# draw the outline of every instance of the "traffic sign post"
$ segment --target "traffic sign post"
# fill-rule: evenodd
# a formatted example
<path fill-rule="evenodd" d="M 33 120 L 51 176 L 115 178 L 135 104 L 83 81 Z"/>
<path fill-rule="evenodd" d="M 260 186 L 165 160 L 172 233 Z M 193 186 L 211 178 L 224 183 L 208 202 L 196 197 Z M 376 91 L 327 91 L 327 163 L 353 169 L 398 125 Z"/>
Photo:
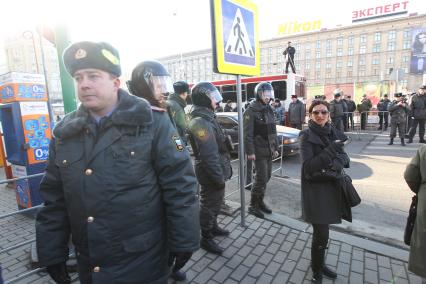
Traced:
<path fill-rule="evenodd" d="M 257 6 L 252 2 L 240 0 L 210 0 L 211 8 L 213 64 L 214 71 L 218 73 L 233 74 L 237 75 L 237 107 L 238 111 L 239 167 L 239 179 L 241 210 L 241 226 L 245 227 L 245 198 L 244 191 L 245 185 L 244 156 L 245 156 L 243 140 L 243 121 L 242 108 L 241 75 L 253 76 L 260 74 L 260 59 L 258 29 L 258 15 Z"/>

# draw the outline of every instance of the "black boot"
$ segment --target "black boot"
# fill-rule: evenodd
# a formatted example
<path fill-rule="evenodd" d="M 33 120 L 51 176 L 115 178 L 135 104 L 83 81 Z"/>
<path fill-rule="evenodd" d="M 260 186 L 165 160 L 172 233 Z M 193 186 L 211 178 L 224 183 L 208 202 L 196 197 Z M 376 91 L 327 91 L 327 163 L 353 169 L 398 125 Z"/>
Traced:
<path fill-rule="evenodd" d="M 219 246 L 213 239 L 213 235 L 212 235 L 211 231 L 205 232 L 203 230 L 202 235 L 201 243 L 200 247 L 211 253 L 219 255 L 222 255 L 224 249 Z"/>
<path fill-rule="evenodd" d="M 215 236 L 229 236 L 230 232 L 229 231 L 219 227 L 217 223 L 215 221 L 215 223 L 211 232 L 212 235 Z"/>
<path fill-rule="evenodd" d="M 264 215 L 260 208 L 259 201 L 259 196 L 255 195 L 252 195 L 251 202 L 249 203 L 251 203 L 249 207 L 248 212 L 249 213 L 259 218 L 260 218 L 264 219 Z"/>
<path fill-rule="evenodd" d="M 394 138 L 390 138 L 390 143 L 389 141 L 388 145 L 393 145 Z"/>
<path fill-rule="evenodd" d="M 425 141 L 424 138 L 420 138 L 419 143 L 426 143 L 426 139 Z"/>
<path fill-rule="evenodd" d="M 412 137 L 408 137 L 407 145 L 408 144 L 413 143 L 413 138 Z"/>
<path fill-rule="evenodd" d="M 171 273 L 170 277 L 176 281 L 182 281 L 186 280 L 186 273 L 180 270 L 176 270 Z"/>
<path fill-rule="evenodd" d="M 401 144 L 402 146 L 406 146 L 404 139 L 405 138 L 401 138 Z"/>
<path fill-rule="evenodd" d="M 322 283 L 323 273 L 324 259 L 325 249 L 322 247 L 312 243 L 311 252 L 311 268 L 313 273 L 311 282 L 314 283 Z"/>
<path fill-rule="evenodd" d="M 272 210 L 265 204 L 263 198 L 264 200 L 264 195 L 262 195 L 259 199 L 259 206 L 260 210 L 264 212 L 264 213 L 271 214 L 272 212 Z"/>

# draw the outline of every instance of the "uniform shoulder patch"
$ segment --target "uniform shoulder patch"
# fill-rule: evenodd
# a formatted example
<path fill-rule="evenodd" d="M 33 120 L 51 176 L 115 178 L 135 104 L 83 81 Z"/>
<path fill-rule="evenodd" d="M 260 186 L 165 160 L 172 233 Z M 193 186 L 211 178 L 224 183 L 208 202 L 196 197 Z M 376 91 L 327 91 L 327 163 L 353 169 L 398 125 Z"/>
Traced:
<path fill-rule="evenodd" d="M 204 129 L 199 129 L 201 130 L 197 130 L 196 135 L 200 138 L 202 139 L 203 138 L 206 136 L 206 130 Z"/>
<path fill-rule="evenodd" d="M 176 150 L 180 152 L 182 152 L 184 150 L 184 146 L 181 139 L 178 135 L 174 135 L 173 134 L 172 139 L 176 147 Z"/>

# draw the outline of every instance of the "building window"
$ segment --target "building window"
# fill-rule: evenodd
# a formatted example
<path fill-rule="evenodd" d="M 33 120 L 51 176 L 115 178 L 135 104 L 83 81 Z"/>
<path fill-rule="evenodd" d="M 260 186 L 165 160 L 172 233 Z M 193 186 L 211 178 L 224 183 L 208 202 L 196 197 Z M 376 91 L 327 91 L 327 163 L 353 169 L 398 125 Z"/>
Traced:
<path fill-rule="evenodd" d="M 377 53 L 380 52 L 380 46 L 382 45 L 378 44 L 374 44 L 373 47 L 372 51 L 373 53 Z"/>
<path fill-rule="evenodd" d="M 405 54 L 402 58 L 402 62 L 406 63 L 409 62 L 410 58 L 410 56 L 406 55 Z"/>
<path fill-rule="evenodd" d="M 305 45 L 305 49 L 306 51 L 310 51 L 311 48 L 310 43 L 306 43 Z"/>
<path fill-rule="evenodd" d="M 310 69 L 310 62 L 306 62 L 305 65 L 305 69 L 308 70 Z"/>
<path fill-rule="evenodd" d="M 394 62 L 394 57 L 393 56 L 389 56 L 387 59 L 386 63 L 389 64 L 393 64 Z"/>
<path fill-rule="evenodd" d="M 391 51 L 395 50 L 395 42 L 388 42 L 387 47 L 387 51 Z"/>
<path fill-rule="evenodd" d="M 381 32 L 375 32 L 374 37 L 374 41 L 376 42 L 380 42 L 381 40 Z"/>
<path fill-rule="evenodd" d="M 331 69 L 331 64 L 332 63 L 328 62 L 326 64 L 326 69 Z"/>
<path fill-rule="evenodd" d="M 343 37 L 338 37 L 337 40 L 337 46 L 342 46 L 343 44 Z"/>
<path fill-rule="evenodd" d="M 366 52 L 366 46 L 360 46 L 359 54 L 365 54 Z"/>
<path fill-rule="evenodd" d="M 317 70 L 321 68 L 321 62 L 317 61 L 319 62 L 316 62 L 316 68 Z"/>
<path fill-rule="evenodd" d="M 364 43 L 365 45 L 367 37 L 366 34 L 362 34 L 361 36 L 360 34 L 360 43 L 363 44 Z"/>
<path fill-rule="evenodd" d="M 365 77 L 365 70 L 359 70 L 358 74 L 360 78 L 361 77 Z"/>
<path fill-rule="evenodd" d="M 337 51 L 337 56 L 339 57 L 343 56 L 343 49 L 342 48 L 338 48 Z"/>
<path fill-rule="evenodd" d="M 332 49 L 331 48 L 327 48 L 326 51 L 326 57 L 332 57 Z"/>
<path fill-rule="evenodd" d="M 348 67 L 352 67 L 353 66 L 353 62 L 351 58 L 350 60 L 347 61 L 347 65 Z"/>
<path fill-rule="evenodd" d="M 317 59 L 321 58 L 321 52 L 320 51 L 316 51 L 316 57 Z"/>
<path fill-rule="evenodd" d="M 341 72 L 339 71 L 337 72 L 336 73 L 336 78 L 340 78 L 341 76 Z"/>
<path fill-rule="evenodd" d="M 316 44 L 316 48 L 319 49 L 321 48 L 321 41 L 319 40 L 317 40 Z"/>
<path fill-rule="evenodd" d="M 354 51 L 353 47 L 349 47 L 348 50 L 348 55 L 351 56 L 353 55 Z"/>
<path fill-rule="evenodd" d="M 406 39 L 411 39 L 411 29 L 404 29 L 403 34 L 403 38 Z"/>
<path fill-rule="evenodd" d="M 336 67 L 338 68 L 342 67 L 342 61 L 340 60 L 336 62 Z"/>
<path fill-rule="evenodd" d="M 380 61 L 379 58 L 373 58 L 372 63 L 374 65 L 379 65 Z"/>
<path fill-rule="evenodd" d="M 411 47 L 411 41 L 409 40 L 405 40 L 403 43 L 403 49 L 410 49 Z"/>
<path fill-rule="evenodd" d="M 310 51 L 306 51 L 305 55 L 305 59 L 308 60 L 311 58 L 311 52 Z"/>
<path fill-rule="evenodd" d="M 354 36 L 349 36 L 348 39 L 348 44 L 349 46 L 353 46 L 354 42 Z"/>
<path fill-rule="evenodd" d="M 353 76 L 353 71 L 347 71 L 347 77 L 350 78 Z"/>
<path fill-rule="evenodd" d="M 300 50 L 301 48 L 301 44 L 299 43 L 297 44 L 296 44 L 295 48 L 296 50 Z"/>
<path fill-rule="evenodd" d="M 316 79 L 321 79 L 321 74 L 322 73 L 318 72 L 316 74 Z"/>
<path fill-rule="evenodd" d="M 332 43 L 330 39 L 327 39 L 326 42 L 326 48 L 331 48 Z"/>
<path fill-rule="evenodd" d="M 396 39 L 396 31 L 394 30 L 390 31 L 388 33 L 388 40 L 392 40 Z"/>
<path fill-rule="evenodd" d="M 373 69 L 373 75 L 379 75 L 378 69 Z"/>
<path fill-rule="evenodd" d="M 360 57 L 359 60 L 359 64 L 360 66 L 365 65 L 365 57 Z"/>
<path fill-rule="evenodd" d="M 325 77 L 328 79 L 331 78 L 331 73 L 326 73 Z"/>

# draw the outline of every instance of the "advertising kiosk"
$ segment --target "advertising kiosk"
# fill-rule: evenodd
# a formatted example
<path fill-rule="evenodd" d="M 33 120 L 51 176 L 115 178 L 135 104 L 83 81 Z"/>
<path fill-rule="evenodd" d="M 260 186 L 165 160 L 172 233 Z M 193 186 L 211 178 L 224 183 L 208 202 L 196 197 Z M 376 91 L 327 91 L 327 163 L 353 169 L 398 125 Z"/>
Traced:
<path fill-rule="evenodd" d="M 34 74 L 11 72 L 0 76 L 0 106 L 5 145 L 8 162 L 12 164 L 12 169 L 14 177 L 22 177 L 43 172 L 45 168 L 48 157 L 48 150 L 51 137 L 51 129 L 44 76 L 39 74 Z M 43 201 L 39 193 L 39 186 L 42 176 L 16 181 L 16 195 L 17 203 L 19 208 L 29 208 L 41 204 Z"/>

